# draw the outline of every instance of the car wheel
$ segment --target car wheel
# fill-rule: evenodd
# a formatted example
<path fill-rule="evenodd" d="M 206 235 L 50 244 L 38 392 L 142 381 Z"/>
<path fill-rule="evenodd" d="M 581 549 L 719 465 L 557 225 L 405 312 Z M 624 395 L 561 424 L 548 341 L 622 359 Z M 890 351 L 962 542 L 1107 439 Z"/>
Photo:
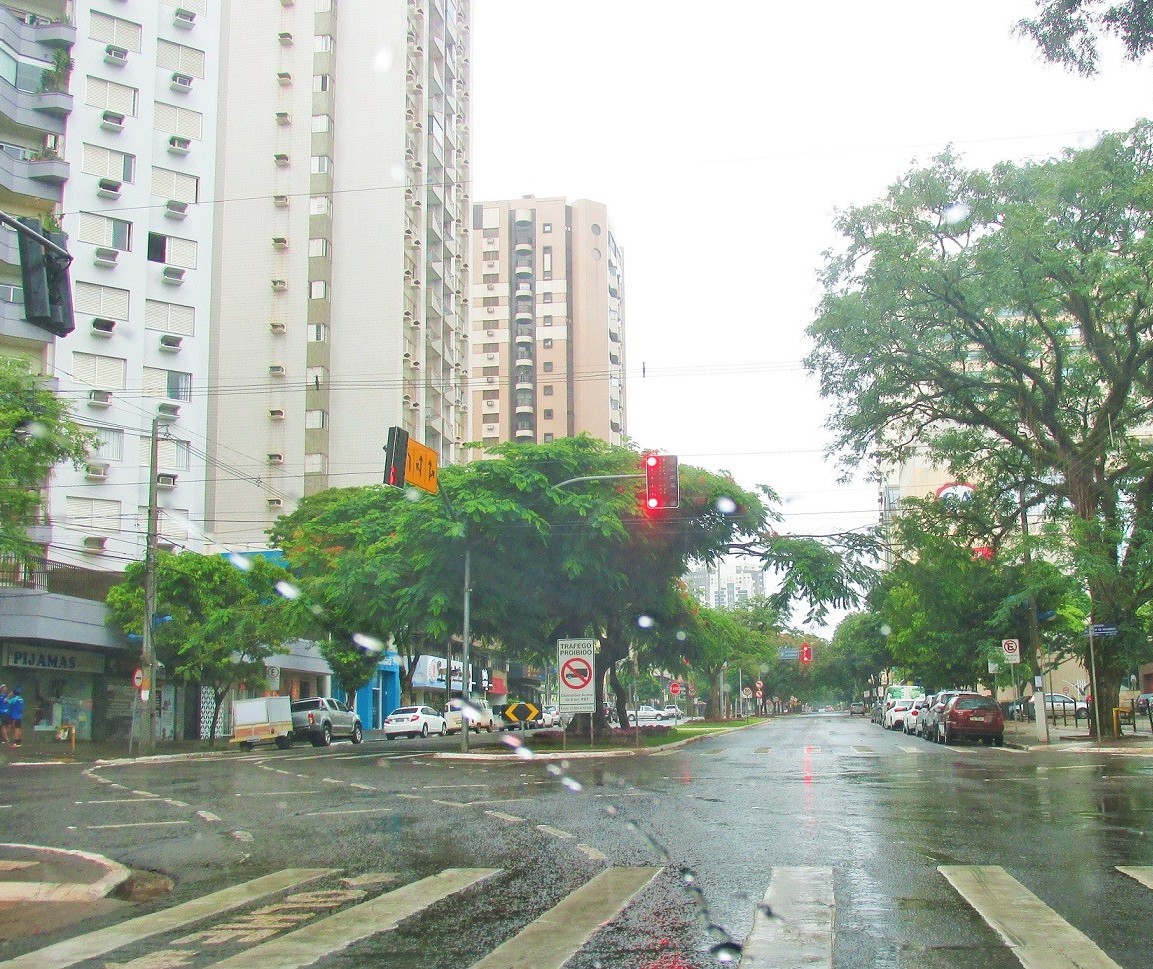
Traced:
<path fill-rule="evenodd" d="M 292 739 L 286 736 L 276 737 L 275 742 L 277 748 L 283 750 L 290 749 L 292 745 Z"/>
<path fill-rule="evenodd" d="M 439 732 L 442 737 L 447 735 L 447 725 L 442 722 L 441 727 Z"/>
<path fill-rule="evenodd" d="M 1003 735 L 994 738 L 994 745 L 997 747 L 1004 747 L 1004 739 Z"/>
<path fill-rule="evenodd" d="M 238 745 L 245 751 L 250 751 L 255 748 L 253 742 L 249 741 L 243 741 Z"/>
<path fill-rule="evenodd" d="M 354 725 L 354 726 L 351 738 L 353 744 L 360 744 L 363 740 L 363 733 L 362 726 L 358 723 Z"/>
<path fill-rule="evenodd" d="M 490 719 L 485 728 L 487 733 L 492 733 L 493 729 L 493 723 Z M 479 733 L 480 729 L 478 724 L 477 733 Z"/>
<path fill-rule="evenodd" d="M 427 738 L 429 731 L 427 722 L 422 725 L 421 734 L 421 738 Z"/>
<path fill-rule="evenodd" d="M 330 724 L 324 724 L 322 731 L 320 741 L 321 746 L 327 747 L 331 745 L 332 741 L 332 730 Z"/>
<path fill-rule="evenodd" d="M 394 738 L 394 734 L 388 733 L 385 734 L 385 739 L 388 741 L 392 741 Z"/>
<path fill-rule="evenodd" d="M 950 745 L 955 738 L 951 735 L 947 728 L 948 727 L 942 727 L 942 743 L 946 745 Z"/>

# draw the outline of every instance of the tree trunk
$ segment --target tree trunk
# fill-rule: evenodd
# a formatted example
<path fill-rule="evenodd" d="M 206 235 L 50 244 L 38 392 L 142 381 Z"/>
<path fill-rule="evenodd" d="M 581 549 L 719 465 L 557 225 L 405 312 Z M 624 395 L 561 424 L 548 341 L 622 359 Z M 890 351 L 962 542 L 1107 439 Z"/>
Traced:
<path fill-rule="evenodd" d="M 223 699 L 227 696 L 231 685 L 229 684 L 221 690 L 214 686 L 213 691 L 214 706 L 213 715 L 210 725 L 210 731 L 209 744 L 210 748 L 214 748 L 216 739 Z"/>
<path fill-rule="evenodd" d="M 617 664 L 613 663 L 608 670 L 608 677 L 614 696 L 618 722 L 622 727 L 627 727 L 629 723 L 627 703 L 627 692 L 617 675 Z"/>

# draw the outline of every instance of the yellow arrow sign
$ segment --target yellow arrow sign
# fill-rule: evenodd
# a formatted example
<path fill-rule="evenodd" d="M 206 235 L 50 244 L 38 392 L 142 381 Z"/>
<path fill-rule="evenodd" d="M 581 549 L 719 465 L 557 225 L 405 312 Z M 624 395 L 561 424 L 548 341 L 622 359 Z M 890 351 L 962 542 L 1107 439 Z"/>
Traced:
<path fill-rule="evenodd" d="M 504 718 L 515 723 L 535 721 L 541 717 L 540 708 L 531 703 L 523 702 L 516 702 L 507 706 L 503 712 Z"/>

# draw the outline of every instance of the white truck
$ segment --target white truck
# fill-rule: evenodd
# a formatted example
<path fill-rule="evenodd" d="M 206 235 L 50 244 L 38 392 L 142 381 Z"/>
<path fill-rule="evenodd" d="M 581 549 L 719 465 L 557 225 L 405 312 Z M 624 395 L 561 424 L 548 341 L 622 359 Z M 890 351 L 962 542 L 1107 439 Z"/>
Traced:
<path fill-rule="evenodd" d="M 236 699 L 233 703 L 233 734 L 230 742 L 238 744 L 245 749 L 250 749 L 257 744 L 274 743 L 279 749 L 286 749 L 292 745 L 293 730 L 291 698 L 282 696 L 271 696 L 249 699 Z"/>

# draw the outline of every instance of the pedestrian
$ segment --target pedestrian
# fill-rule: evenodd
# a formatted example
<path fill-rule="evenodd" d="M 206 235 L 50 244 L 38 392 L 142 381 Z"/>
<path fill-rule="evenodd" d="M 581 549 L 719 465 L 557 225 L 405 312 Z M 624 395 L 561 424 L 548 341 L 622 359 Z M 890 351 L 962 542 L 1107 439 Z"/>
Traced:
<path fill-rule="evenodd" d="M 22 734 L 22 721 L 25 702 L 20 688 L 16 687 L 8 700 L 9 716 L 13 738 L 12 746 L 21 748 Z"/>
<path fill-rule="evenodd" d="M 10 735 L 9 726 L 10 722 L 9 701 L 9 692 L 6 684 L 0 684 L 0 741 L 5 745 L 9 744 L 10 740 Z"/>

